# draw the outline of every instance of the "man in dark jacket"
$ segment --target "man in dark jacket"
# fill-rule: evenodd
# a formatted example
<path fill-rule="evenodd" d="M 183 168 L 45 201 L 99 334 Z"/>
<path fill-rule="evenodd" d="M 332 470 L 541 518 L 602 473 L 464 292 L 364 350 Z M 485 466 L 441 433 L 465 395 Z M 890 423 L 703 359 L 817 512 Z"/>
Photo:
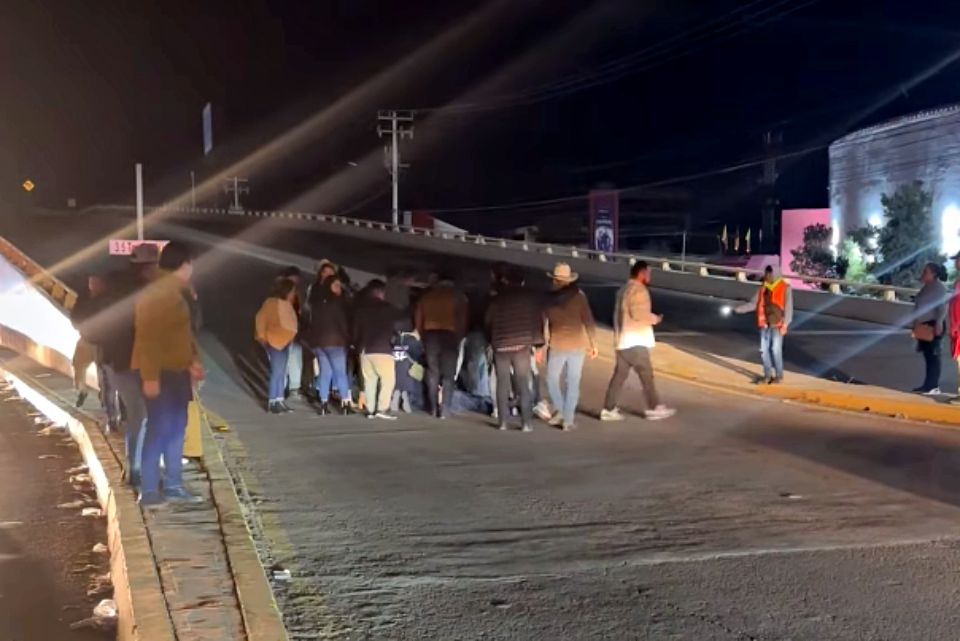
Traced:
<path fill-rule="evenodd" d="M 158 269 L 159 252 L 156 245 L 144 245 L 135 247 L 126 270 L 111 275 L 102 309 L 92 320 L 93 327 L 100 341 L 102 362 L 108 378 L 116 388 L 124 409 L 124 432 L 126 452 L 125 481 L 137 488 L 140 483 L 141 460 L 146 418 L 146 408 L 139 374 L 130 368 L 134 337 L 134 314 L 136 298 L 142 289 L 154 279 Z"/>
<path fill-rule="evenodd" d="M 368 418 L 379 418 L 389 420 L 396 420 L 396 416 L 390 412 L 390 404 L 396 382 L 395 373 L 396 368 L 393 353 L 393 342 L 397 323 L 403 313 L 385 300 L 386 286 L 381 280 L 373 280 L 366 288 L 365 298 L 359 303 L 354 316 L 354 346 L 359 350 Z"/>
<path fill-rule="evenodd" d="M 496 400 L 501 431 L 507 429 L 507 420 L 510 415 L 509 401 L 511 380 L 518 400 L 522 421 L 522 432 L 532 432 L 531 368 L 530 357 L 531 348 L 541 348 L 545 342 L 543 334 L 545 299 L 542 295 L 525 288 L 523 275 L 518 271 L 512 271 L 507 275 L 505 284 L 498 295 L 492 300 L 486 314 L 486 322 L 493 351 L 497 380 Z"/>

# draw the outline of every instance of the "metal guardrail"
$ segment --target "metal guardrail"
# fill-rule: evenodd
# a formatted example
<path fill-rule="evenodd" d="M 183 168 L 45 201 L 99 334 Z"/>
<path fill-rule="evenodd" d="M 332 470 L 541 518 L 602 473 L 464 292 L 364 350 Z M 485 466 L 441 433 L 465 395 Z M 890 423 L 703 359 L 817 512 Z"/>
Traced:
<path fill-rule="evenodd" d="M 674 257 L 651 256 L 624 252 L 606 252 L 570 246 L 516 240 L 450 231 L 446 231 L 339 216 L 296 211 L 247 210 L 238 213 L 223 209 L 159 206 L 150 209 L 188 214 L 203 215 L 243 216 L 248 218 L 311 221 L 402 234 L 408 234 L 437 239 L 543 254 L 563 258 L 632 265 L 639 260 L 644 260 L 654 268 L 666 271 L 745 282 L 762 278 L 763 272 L 739 267 L 681 260 Z M 917 289 L 810 276 L 787 275 L 787 279 L 816 286 L 835 295 L 867 296 L 892 302 L 912 299 L 918 293 Z M 116 208 L 127 210 L 133 207 L 120 206 Z"/>
<path fill-rule="evenodd" d="M 69 314 L 77 301 L 77 293 L 56 277 L 23 253 L 21 250 L 4 238 L 0 236 L 0 254 L 9 262 L 26 276 L 56 304 Z"/>

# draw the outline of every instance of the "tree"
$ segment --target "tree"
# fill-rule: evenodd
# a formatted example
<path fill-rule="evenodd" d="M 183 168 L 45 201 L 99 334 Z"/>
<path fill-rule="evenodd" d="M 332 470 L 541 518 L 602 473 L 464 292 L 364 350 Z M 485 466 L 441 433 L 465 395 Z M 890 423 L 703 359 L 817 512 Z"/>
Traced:
<path fill-rule="evenodd" d="M 897 286 L 912 287 L 916 286 L 924 266 L 928 261 L 943 265 L 947 258 L 940 252 L 939 227 L 934 220 L 932 210 L 933 197 L 931 192 L 924 190 L 921 180 L 899 186 L 891 195 L 883 195 L 881 201 L 884 211 L 885 224 L 876 235 L 876 259 L 870 271 L 881 282 Z"/>
<path fill-rule="evenodd" d="M 800 275 L 827 278 L 835 278 L 837 273 L 835 257 L 832 251 L 831 246 L 833 231 L 831 227 L 818 223 L 804 228 L 803 237 L 803 244 L 798 248 L 791 250 L 793 258 L 790 264 L 792 271 Z"/>

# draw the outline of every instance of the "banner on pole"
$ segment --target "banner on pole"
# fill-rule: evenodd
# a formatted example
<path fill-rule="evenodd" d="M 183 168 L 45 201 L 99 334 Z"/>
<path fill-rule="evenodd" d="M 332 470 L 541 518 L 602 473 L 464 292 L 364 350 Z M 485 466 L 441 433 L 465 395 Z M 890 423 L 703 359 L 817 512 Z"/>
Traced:
<path fill-rule="evenodd" d="M 164 240 L 147 240 L 111 239 L 109 242 L 109 254 L 112 255 L 126 256 L 131 255 L 135 247 L 144 244 L 156 245 L 159 252 L 170 241 Z"/>
<path fill-rule="evenodd" d="M 619 192 L 615 190 L 592 190 L 589 194 L 590 220 L 591 239 L 590 243 L 592 249 L 604 252 L 615 252 L 618 248 L 619 222 Z"/>

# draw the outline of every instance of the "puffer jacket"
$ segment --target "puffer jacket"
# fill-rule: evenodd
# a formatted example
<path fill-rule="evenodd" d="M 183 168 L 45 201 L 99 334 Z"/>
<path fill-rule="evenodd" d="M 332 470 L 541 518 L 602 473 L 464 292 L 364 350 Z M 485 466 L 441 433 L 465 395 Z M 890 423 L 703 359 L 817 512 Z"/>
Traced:
<path fill-rule="evenodd" d="M 503 290 L 492 300 L 486 314 L 486 323 L 492 347 L 496 350 L 500 350 L 521 347 L 540 346 L 544 345 L 544 298 L 542 294 L 520 287 L 510 287 Z"/>

